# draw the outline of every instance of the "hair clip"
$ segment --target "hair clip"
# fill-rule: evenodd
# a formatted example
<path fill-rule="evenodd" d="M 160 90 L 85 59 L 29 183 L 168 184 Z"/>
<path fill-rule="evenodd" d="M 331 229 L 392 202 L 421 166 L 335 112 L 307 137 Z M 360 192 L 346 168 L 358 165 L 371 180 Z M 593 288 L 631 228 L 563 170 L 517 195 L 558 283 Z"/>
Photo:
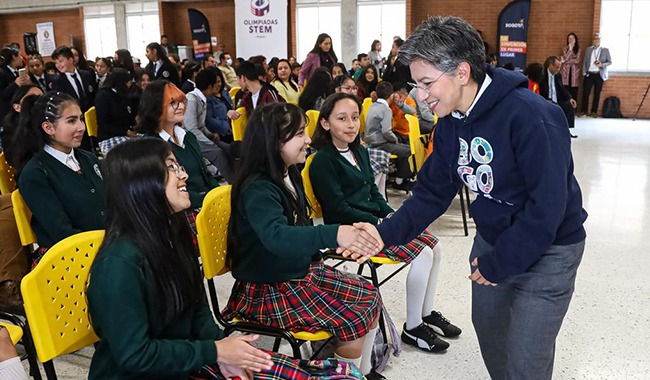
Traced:
<path fill-rule="evenodd" d="M 44 116 L 46 121 L 50 121 L 48 113 L 54 114 L 51 112 L 53 108 L 54 107 L 52 103 L 55 97 L 59 96 L 61 94 L 60 92 L 56 92 L 56 93 L 50 95 L 49 99 L 47 101 L 45 108 Z"/>

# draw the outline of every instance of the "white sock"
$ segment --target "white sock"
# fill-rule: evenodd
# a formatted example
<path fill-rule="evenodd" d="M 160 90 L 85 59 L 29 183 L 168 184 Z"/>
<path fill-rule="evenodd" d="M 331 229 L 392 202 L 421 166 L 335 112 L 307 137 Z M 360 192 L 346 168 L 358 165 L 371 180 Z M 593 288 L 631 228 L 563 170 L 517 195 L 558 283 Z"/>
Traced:
<path fill-rule="evenodd" d="M 361 357 L 353 358 L 354 359 L 344 357 L 339 355 L 335 353 L 334 355 L 336 359 L 342 360 L 353 364 L 358 368 L 362 367 L 361 366 L 362 359 Z"/>
<path fill-rule="evenodd" d="M 380 194 L 385 198 L 386 198 L 386 174 L 382 172 L 379 172 L 375 177 L 375 183 L 378 189 Z"/>
<path fill-rule="evenodd" d="M 422 312 L 427 292 L 427 288 L 433 263 L 433 250 L 429 247 L 425 247 L 411 263 L 406 282 L 406 292 L 407 298 L 406 307 L 407 311 L 406 320 L 406 327 L 408 330 L 418 327 L 422 322 Z"/>
<path fill-rule="evenodd" d="M 433 248 L 433 262 L 429 276 L 427 287 L 422 310 L 422 316 L 428 316 L 434 309 L 434 303 L 436 292 L 436 288 L 440 270 L 442 255 L 442 251 L 440 242 Z"/>
<path fill-rule="evenodd" d="M 368 374 L 372 369 L 372 364 L 371 362 L 372 352 L 378 327 L 370 329 L 364 338 L 361 360 L 361 364 L 359 368 L 362 374 Z"/>

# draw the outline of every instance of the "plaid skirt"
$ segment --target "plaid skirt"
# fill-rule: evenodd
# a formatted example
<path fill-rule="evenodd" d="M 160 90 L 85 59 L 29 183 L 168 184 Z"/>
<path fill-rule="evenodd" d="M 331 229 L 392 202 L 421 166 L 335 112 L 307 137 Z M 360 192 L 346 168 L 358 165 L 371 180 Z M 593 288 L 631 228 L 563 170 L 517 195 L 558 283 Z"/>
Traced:
<path fill-rule="evenodd" d="M 354 365 L 346 362 L 335 359 L 319 360 L 301 360 L 293 359 L 281 354 L 264 350 L 272 356 L 273 365 L 270 370 L 263 369 L 261 372 L 254 374 L 254 379 L 265 380 L 277 380 L 281 379 L 304 380 L 319 379 L 324 380 L 347 379 L 363 379 L 364 377 Z M 226 380 L 225 376 L 221 373 L 217 364 L 203 366 L 200 370 L 191 373 L 190 380 Z"/>
<path fill-rule="evenodd" d="M 395 261 L 401 261 L 399 262 L 409 263 L 414 260 L 425 247 L 429 247 L 432 248 L 436 246 L 438 242 L 438 238 L 426 230 L 425 231 L 408 243 L 404 245 L 396 246 L 391 246 L 385 249 L 376 256 L 385 257 Z"/>
<path fill-rule="evenodd" d="M 195 209 L 188 209 L 183 212 L 185 216 L 192 235 L 193 244 L 195 248 L 198 257 L 200 255 L 199 251 L 198 240 L 198 232 L 196 226 L 196 220 L 197 216 L 201 209 L 197 208 Z"/>
<path fill-rule="evenodd" d="M 125 142 L 129 140 L 129 137 L 125 136 L 117 136 L 99 142 L 99 147 L 101 152 L 104 157 L 106 156 L 108 152 L 116 146 Z"/>
<path fill-rule="evenodd" d="M 312 263 L 308 273 L 304 278 L 271 284 L 236 281 L 233 287 L 230 298 L 223 312 L 225 319 L 239 318 L 250 321 L 255 321 L 263 325 L 276 327 L 291 331 L 303 331 L 316 332 L 324 329 L 343 341 L 351 341 L 366 335 L 372 323 L 377 317 L 380 310 L 380 295 L 372 284 L 354 275 L 346 274 L 322 263 Z"/>
<path fill-rule="evenodd" d="M 389 171 L 390 157 L 391 154 L 383 150 L 367 147 L 370 159 L 370 163 L 373 174 L 374 177 L 379 173 L 383 173 L 388 174 Z"/>

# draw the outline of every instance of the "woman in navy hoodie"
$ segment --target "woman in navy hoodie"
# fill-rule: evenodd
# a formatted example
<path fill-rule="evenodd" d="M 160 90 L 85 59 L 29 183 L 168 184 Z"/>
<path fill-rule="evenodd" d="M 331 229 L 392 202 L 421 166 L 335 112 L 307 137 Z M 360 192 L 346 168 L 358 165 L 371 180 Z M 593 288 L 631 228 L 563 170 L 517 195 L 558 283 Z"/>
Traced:
<path fill-rule="evenodd" d="M 476 224 L 477 231 L 470 256 L 472 288 L 472 318 L 486 366 L 492 379 L 550 379 L 552 375 L 555 341 L 573 294 L 576 272 L 583 254 L 586 234 L 583 225 L 588 213 L 582 208 L 581 191 L 575 177 L 567 121 L 560 107 L 546 101 L 527 89 L 527 79 L 520 74 L 484 65 L 484 45 L 478 33 L 463 19 L 452 17 L 434 17 L 422 23 L 400 49 L 400 59 L 409 64 L 420 101 L 424 101 L 440 117 L 434 140 L 435 150 L 421 169 L 413 194 L 393 216 L 376 227 L 387 246 L 404 244 L 417 236 L 445 211 L 462 186 L 468 186 L 477 196 L 470 208 Z"/>

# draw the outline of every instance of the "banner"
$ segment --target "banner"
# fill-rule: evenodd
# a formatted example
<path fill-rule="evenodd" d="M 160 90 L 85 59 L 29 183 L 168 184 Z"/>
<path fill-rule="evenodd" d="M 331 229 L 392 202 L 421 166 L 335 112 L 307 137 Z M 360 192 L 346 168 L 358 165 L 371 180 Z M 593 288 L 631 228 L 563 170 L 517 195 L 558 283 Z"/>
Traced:
<path fill-rule="evenodd" d="M 288 53 L 287 37 L 288 23 L 288 11 L 287 0 L 235 0 L 235 11 L 237 55 L 246 59 L 255 55 L 264 55 L 269 60 L 273 57 L 286 57 Z"/>
<path fill-rule="evenodd" d="M 211 44 L 211 36 L 209 22 L 203 13 L 198 10 L 190 8 L 188 10 L 189 20 L 192 38 L 194 58 L 198 60 L 202 59 L 205 55 L 209 55 L 212 51 Z"/>
<path fill-rule="evenodd" d="M 515 0 L 508 4 L 501 12 L 499 16 L 497 33 L 498 37 L 498 65 L 503 66 L 509 63 L 513 64 L 516 71 L 523 72 L 526 66 L 527 46 L 527 35 L 529 24 L 530 0 Z"/>
<path fill-rule="evenodd" d="M 56 46 L 53 28 L 53 22 L 37 23 L 36 25 L 37 31 L 37 41 L 39 53 L 44 57 L 49 57 L 53 52 L 56 48 Z"/>

